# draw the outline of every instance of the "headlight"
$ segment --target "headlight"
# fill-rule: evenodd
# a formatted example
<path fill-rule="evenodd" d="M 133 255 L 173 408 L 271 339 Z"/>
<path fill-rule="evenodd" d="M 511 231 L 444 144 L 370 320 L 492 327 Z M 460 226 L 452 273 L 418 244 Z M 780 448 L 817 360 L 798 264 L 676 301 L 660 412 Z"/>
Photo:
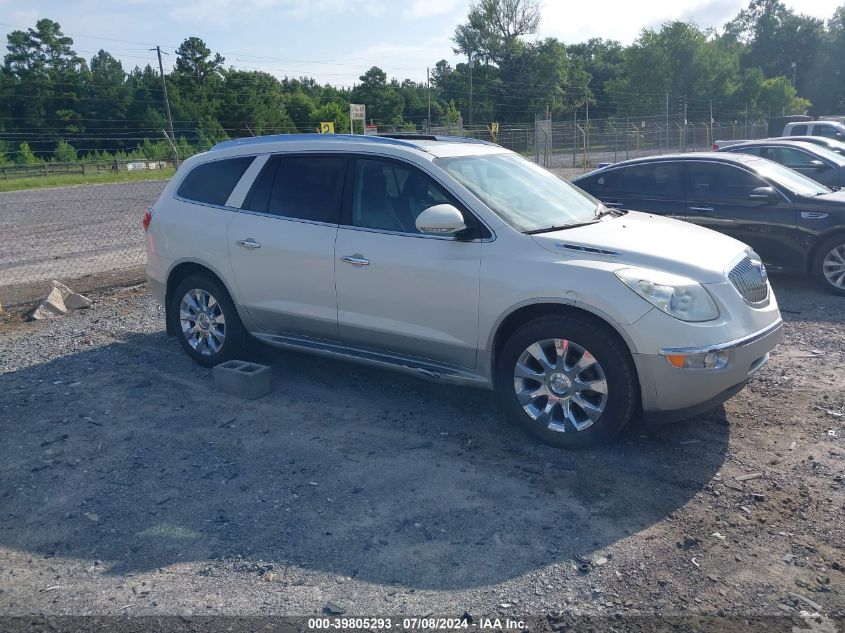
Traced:
<path fill-rule="evenodd" d="M 625 268 L 615 271 L 615 275 L 627 286 L 639 295 L 667 314 L 684 321 L 693 322 L 707 321 L 715 319 L 719 316 L 719 311 L 706 289 L 696 281 L 682 276 L 645 268 Z"/>

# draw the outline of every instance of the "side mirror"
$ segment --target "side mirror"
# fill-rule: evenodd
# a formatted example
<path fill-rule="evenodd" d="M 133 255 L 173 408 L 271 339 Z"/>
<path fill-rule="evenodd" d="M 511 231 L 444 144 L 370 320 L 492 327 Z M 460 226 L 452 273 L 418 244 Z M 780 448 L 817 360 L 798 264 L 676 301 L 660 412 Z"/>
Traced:
<path fill-rule="evenodd" d="M 822 171 L 827 169 L 827 165 L 821 160 L 816 159 L 810 161 L 809 164 L 810 166 L 818 171 Z"/>
<path fill-rule="evenodd" d="M 450 204 L 439 204 L 427 208 L 420 213 L 415 222 L 416 227 L 420 232 L 425 234 L 446 235 L 454 235 L 466 229 L 467 228 L 461 213 L 456 207 Z"/>
<path fill-rule="evenodd" d="M 779 201 L 779 196 L 776 190 L 772 187 L 768 186 L 754 188 L 749 194 L 748 199 L 764 203 L 773 203 Z"/>

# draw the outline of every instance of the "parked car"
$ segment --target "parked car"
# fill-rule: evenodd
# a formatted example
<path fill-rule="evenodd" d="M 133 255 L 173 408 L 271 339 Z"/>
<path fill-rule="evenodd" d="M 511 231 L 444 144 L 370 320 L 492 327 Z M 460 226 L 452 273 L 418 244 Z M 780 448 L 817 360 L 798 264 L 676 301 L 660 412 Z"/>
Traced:
<path fill-rule="evenodd" d="M 768 139 L 759 141 L 752 141 L 724 148 L 716 151 L 750 154 L 774 161 L 803 174 L 822 184 L 831 187 L 842 187 L 845 183 L 845 157 L 821 146 L 803 142 L 774 139 Z"/>
<path fill-rule="evenodd" d="M 819 136 L 789 136 L 787 137 L 779 137 L 775 140 L 788 141 L 799 141 L 821 146 L 838 154 L 845 156 L 845 142 L 827 137 Z M 765 139 L 769 141 L 773 139 Z"/>
<path fill-rule="evenodd" d="M 845 156 L 845 142 L 822 136 L 790 136 L 786 137 L 775 137 L 763 139 L 747 140 L 718 140 L 713 143 L 712 149 L 715 151 L 729 147 L 751 142 L 758 142 L 797 141 L 809 143 L 821 146 L 838 154 Z"/>
<path fill-rule="evenodd" d="M 719 231 L 750 245 L 770 269 L 811 275 L 829 292 L 845 296 L 845 192 L 836 192 L 778 163 L 749 154 L 713 152 L 633 159 L 575 178 L 574 183 L 611 207 L 643 211 L 684 220 Z"/>
<path fill-rule="evenodd" d="M 845 124 L 834 120 L 819 120 L 815 121 L 787 122 L 780 136 L 822 136 L 832 138 L 838 140 L 845 140 Z"/>
<path fill-rule="evenodd" d="M 517 154 L 488 143 L 436 137 L 389 138 L 366 136 L 290 135 L 228 141 L 185 161 L 144 219 L 149 286 L 166 310 L 166 325 L 192 359 L 207 367 L 240 355 L 248 336 L 270 345 L 386 367 L 434 380 L 496 389 L 509 415 L 542 440 L 561 447 L 583 447 L 612 436 L 640 410 L 650 417 L 681 418 L 717 405 L 737 392 L 765 362 L 779 338 L 782 320 L 759 255 L 735 239 L 676 220 L 608 209 L 591 196 Z"/>

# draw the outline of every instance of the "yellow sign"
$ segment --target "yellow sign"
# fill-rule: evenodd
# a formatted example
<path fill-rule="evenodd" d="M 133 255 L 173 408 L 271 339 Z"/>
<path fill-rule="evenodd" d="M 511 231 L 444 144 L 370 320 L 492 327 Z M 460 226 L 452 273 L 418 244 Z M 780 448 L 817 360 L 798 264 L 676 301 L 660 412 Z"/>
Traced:
<path fill-rule="evenodd" d="M 320 122 L 319 132 L 322 134 L 335 134 L 334 127 L 334 122 Z"/>

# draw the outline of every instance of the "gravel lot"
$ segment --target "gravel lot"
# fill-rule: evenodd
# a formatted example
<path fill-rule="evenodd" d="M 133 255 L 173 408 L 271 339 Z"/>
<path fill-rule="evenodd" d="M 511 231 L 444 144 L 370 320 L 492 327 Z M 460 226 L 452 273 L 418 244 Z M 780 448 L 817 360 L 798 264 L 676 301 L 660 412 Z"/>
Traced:
<path fill-rule="evenodd" d="M 27 323 L 7 315 L 0 333 L 0 614 L 259 615 L 316 614 L 333 604 L 351 614 L 538 614 L 553 624 L 572 614 L 617 614 L 792 616 L 819 611 L 818 627 L 845 616 L 845 482 L 845 299 L 824 295 L 799 278 L 774 279 L 786 322 L 784 342 L 750 385 L 725 406 L 689 422 L 651 429 L 637 424 L 607 448 L 575 454 L 542 446 L 507 423 L 488 392 L 435 385 L 387 372 L 291 353 L 256 349 L 253 359 L 273 365 L 275 391 L 259 401 L 245 402 L 214 391 L 209 371 L 195 366 L 163 332 L 163 312 L 142 286 L 96 294 L 93 308 L 53 322 Z"/>
<path fill-rule="evenodd" d="M 3 297 L 3 286 L 28 284 L 53 278 L 64 280 L 145 265 L 143 234 L 140 224 L 144 211 L 156 201 L 167 181 L 141 181 L 121 184 L 91 185 L 6 192 L 0 193 L 0 232 L 3 236 L 4 246 L 0 251 L 0 300 L 11 301 L 12 297 Z"/>

